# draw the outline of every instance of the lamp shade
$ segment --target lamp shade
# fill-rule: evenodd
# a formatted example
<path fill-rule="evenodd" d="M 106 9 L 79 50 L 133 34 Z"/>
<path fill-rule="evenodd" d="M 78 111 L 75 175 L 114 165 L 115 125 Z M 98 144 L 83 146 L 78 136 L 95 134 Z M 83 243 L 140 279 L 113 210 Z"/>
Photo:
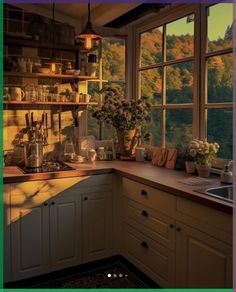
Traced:
<path fill-rule="evenodd" d="M 85 49 L 91 49 L 93 45 L 93 40 L 98 40 L 102 38 L 102 37 L 95 32 L 92 26 L 92 24 L 90 20 L 90 3 L 88 3 L 88 20 L 85 28 L 80 34 L 75 37 L 76 39 L 80 39 L 84 40 L 84 45 Z"/>

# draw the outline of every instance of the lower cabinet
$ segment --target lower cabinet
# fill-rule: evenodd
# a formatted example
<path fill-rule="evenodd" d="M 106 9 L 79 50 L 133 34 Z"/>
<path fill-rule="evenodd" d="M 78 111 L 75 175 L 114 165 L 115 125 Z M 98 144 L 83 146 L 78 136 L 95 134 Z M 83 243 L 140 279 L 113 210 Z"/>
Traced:
<path fill-rule="evenodd" d="M 50 246 L 51 270 L 53 271 L 77 265 L 81 262 L 81 239 L 82 235 L 81 224 L 81 216 L 80 212 L 81 208 L 81 201 L 78 195 L 69 196 L 67 194 L 51 199 L 49 203 L 50 205 Z"/>
<path fill-rule="evenodd" d="M 111 256 L 112 252 L 112 225 L 113 227 L 112 220 L 113 215 L 112 208 L 112 196 L 111 191 L 106 192 L 82 193 L 82 217 L 83 239 L 83 262 L 92 261 Z"/>
<path fill-rule="evenodd" d="M 175 254 L 146 235 L 136 230 L 128 225 L 125 225 L 124 229 L 124 233 L 125 249 L 124 256 L 136 266 L 141 270 L 152 278 L 158 284 L 163 287 L 174 287 L 175 283 Z"/>
<path fill-rule="evenodd" d="M 232 288 L 232 234 L 230 226 L 232 226 L 232 216 L 227 214 L 188 200 L 180 198 L 176 198 L 167 193 L 165 195 L 170 204 L 162 204 L 163 200 L 157 190 L 134 181 L 127 179 L 123 179 L 123 212 L 122 217 L 124 229 L 123 234 L 125 240 L 123 243 L 123 255 L 143 271 L 158 284 L 164 288 Z"/>
<path fill-rule="evenodd" d="M 176 287 L 181 288 L 232 288 L 232 246 L 231 246 L 208 235 L 200 231 L 178 222 L 177 224 L 176 241 Z"/>
<path fill-rule="evenodd" d="M 67 188 L 62 181 L 52 181 L 56 193 L 50 187 L 42 189 L 39 181 L 36 185 L 29 184 L 35 188 L 28 188 L 27 183 L 19 184 L 12 186 L 10 192 L 10 186 L 5 188 L 4 196 L 5 208 L 5 236 L 4 251 L 5 255 L 4 278 L 5 282 L 16 281 L 28 278 L 74 266 L 87 262 L 110 256 L 112 255 L 112 226 L 113 222 L 112 218 L 113 214 L 112 209 L 112 185 L 110 184 L 111 176 L 100 175 L 100 177 L 88 178 L 81 183 L 87 187 L 80 187 L 80 183 Z M 104 184 L 107 177 L 108 185 Z M 50 185 L 50 181 L 46 181 L 47 185 Z"/>
<path fill-rule="evenodd" d="M 25 201 L 21 195 L 11 197 L 11 235 L 12 279 L 14 281 L 43 274 L 49 272 L 49 220 L 49 211 L 48 202 L 41 204 L 39 204 L 33 200 Z"/>

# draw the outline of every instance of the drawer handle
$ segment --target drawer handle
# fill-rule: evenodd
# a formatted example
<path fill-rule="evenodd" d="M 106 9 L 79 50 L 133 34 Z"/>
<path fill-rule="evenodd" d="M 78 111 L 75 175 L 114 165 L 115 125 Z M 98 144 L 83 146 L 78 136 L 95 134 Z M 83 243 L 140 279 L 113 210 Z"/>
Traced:
<path fill-rule="evenodd" d="M 147 191 L 143 190 L 141 190 L 141 195 L 146 196 L 148 195 Z"/>
<path fill-rule="evenodd" d="M 84 197 L 85 202 L 87 200 L 89 199 L 86 197 Z"/>
<path fill-rule="evenodd" d="M 148 248 L 148 245 L 146 241 L 142 241 L 141 246 L 145 248 Z"/>
<path fill-rule="evenodd" d="M 52 203 L 51 201 L 51 205 L 55 205 L 55 204 L 54 200 Z"/>
<path fill-rule="evenodd" d="M 141 214 L 145 217 L 148 217 L 148 214 L 144 209 Z"/>
<path fill-rule="evenodd" d="M 181 228 L 179 226 L 176 230 L 178 231 L 176 232 L 180 232 L 181 230 Z"/>
<path fill-rule="evenodd" d="M 174 228 L 174 224 L 170 224 L 169 226 L 171 229 Z"/>
<path fill-rule="evenodd" d="M 48 202 L 44 202 L 43 204 L 44 206 L 48 206 Z"/>

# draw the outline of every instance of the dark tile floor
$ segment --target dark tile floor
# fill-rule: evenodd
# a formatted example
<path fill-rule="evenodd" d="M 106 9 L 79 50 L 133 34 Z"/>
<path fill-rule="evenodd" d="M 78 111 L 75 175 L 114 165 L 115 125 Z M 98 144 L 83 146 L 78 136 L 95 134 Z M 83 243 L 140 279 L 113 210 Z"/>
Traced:
<path fill-rule="evenodd" d="M 119 256 L 107 259 L 60 271 L 38 277 L 12 283 L 6 284 L 4 288 L 69 288 L 73 289 L 84 288 L 117 288 L 115 289 L 124 288 L 160 288 L 158 285 L 124 258 Z"/>

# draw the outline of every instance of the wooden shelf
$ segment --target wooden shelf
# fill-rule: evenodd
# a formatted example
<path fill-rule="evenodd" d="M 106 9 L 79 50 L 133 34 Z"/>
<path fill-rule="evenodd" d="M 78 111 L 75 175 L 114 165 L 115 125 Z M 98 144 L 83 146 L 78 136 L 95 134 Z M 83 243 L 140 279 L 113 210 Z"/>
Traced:
<path fill-rule="evenodd" d="M 40 102 L 22 101 L 3 101 L 3 104 L 14 105 L 61 105 L 78 106 L 96 106 L 99 104 L 96 102 L 87 102 L 89 103 L 83 102 L 76 103 L 74 102 Z"/>
<path fill-rule="evenodd" d="M 29 73 L 13 72 L 9 72 L 5 71 L 4 74 L 4 76 L 27 78 L 45 78 L 62 79 L 69 79 L 73 80 L 77 79 L 82 80 L 96 80 L 96 78 L 91 76 L 84 76 L 80 75 L 78 76 L 62 74 L 52 74 L 34 73 Z"/>

